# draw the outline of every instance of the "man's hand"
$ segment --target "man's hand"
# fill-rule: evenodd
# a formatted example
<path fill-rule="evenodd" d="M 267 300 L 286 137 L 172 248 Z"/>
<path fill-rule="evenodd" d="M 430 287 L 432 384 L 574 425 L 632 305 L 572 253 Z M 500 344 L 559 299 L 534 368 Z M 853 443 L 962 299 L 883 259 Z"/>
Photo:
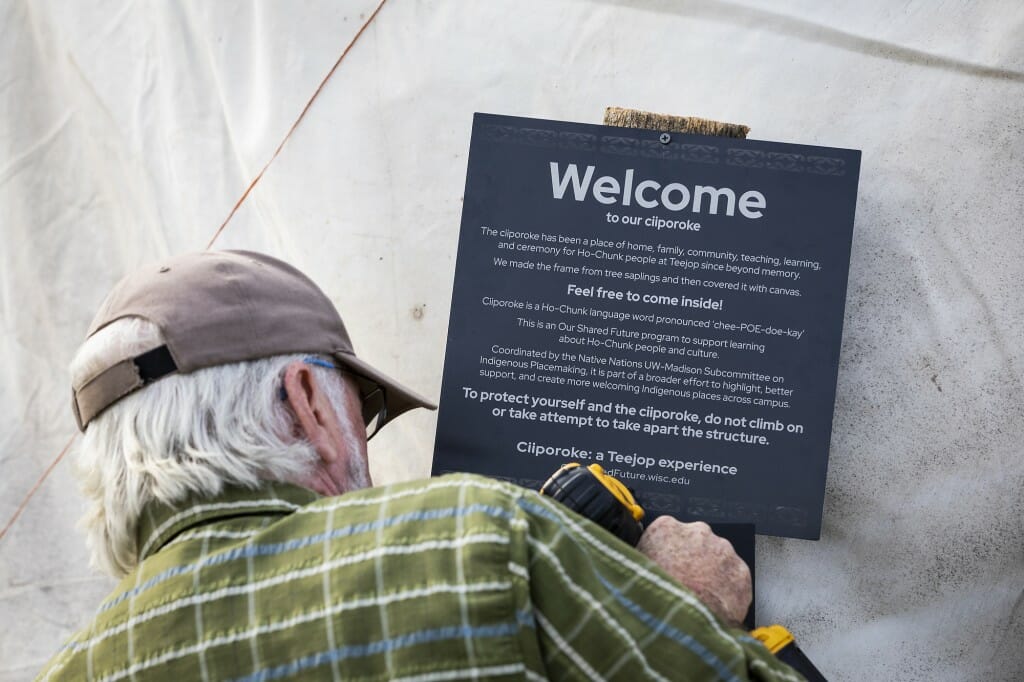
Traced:
<path fill-rule="evenodd" d="M 706 606 L 730 625 L 738 626 L 744 618 L 752 600 L 752 582 L 749 568 L 734 550 L 730 542 L 714 534 L 705 522 L 683 523 L 669 516 L 661 516 L 648 526 L 637 545 L 637 549 L 657 564 L 670 575 L 694 592 Z"/>

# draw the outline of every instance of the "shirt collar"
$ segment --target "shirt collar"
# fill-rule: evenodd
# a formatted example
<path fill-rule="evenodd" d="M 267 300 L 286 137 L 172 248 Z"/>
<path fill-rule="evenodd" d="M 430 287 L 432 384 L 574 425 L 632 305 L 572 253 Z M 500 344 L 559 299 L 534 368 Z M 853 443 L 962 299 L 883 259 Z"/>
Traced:
<path fill-rule="evenodd" d="M 158 551 L 177 535 L 190 528 L 234 517 L 251 515 L 264 516 L 269 514 L 287 515 L 319 498 L 317 493 L 301 487 L 284 483 L 267 483 L 257 489 L 250 489 L 228 486 L 218 495 L 211 497 L 194 494 L 172 505 L 152 501 L 144 507 L 137 530 L 137 537 L 140 562 Z"/>

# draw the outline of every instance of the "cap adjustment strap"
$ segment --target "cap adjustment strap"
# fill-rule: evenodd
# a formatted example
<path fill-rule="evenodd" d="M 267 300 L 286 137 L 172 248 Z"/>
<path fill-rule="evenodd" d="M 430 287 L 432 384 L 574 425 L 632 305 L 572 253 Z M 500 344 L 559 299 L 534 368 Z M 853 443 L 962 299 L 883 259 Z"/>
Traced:
<path fill-rule="evenodd" d="M 166 344 L 133 358 L 129 358 L 113 365 L 73 392 L 73 408 L 79 428 L 84 431 L 85 426 L 101 411 L 121 398 L 139 388 L 178 370 Z"/>

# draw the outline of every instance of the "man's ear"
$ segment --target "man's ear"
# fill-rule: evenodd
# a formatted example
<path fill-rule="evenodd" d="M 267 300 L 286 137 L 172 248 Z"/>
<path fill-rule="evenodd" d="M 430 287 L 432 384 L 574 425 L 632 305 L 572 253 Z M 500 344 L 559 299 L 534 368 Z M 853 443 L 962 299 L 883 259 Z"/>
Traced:
<path fill-rule="evenodd" d="M 295 417 L 295 426 L 301 435 L 305 436 L 314 447 L 323 462 L 330 462 L 341 456 L 331 435 L 331 430 L 336 427 L 337 417 L 330 401 L 309 365 L 301 361 L 294 361 L 285 368 L 284 377 L 284 386 L 287 401 Z"/>

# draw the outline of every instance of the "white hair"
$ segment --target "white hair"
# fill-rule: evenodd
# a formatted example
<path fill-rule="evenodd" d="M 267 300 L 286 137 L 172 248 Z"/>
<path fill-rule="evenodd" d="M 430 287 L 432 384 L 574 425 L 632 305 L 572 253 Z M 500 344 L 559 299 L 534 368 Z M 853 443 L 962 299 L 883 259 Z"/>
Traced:
<path fill-rule="evenodd" d="M 205 368 L 189 374 L 171 374 L 125 397 L 94 418 L 87 427 L 75 467 L 89 506 L 82 520 L 94 564 L 119 578 L 138 564 L 136 527 L 145 504 L 155 501 L 173 505 L 191 494 L 214 497 L 226 484 L 255 488 L 268 480 L 299 482 L 319 460 L 311 443 L 293 433 L 293 415 L 281 395 L 283 368 L 307 355 L 282 355 L 253 361 Z M 125 318 L 112 323 L 88 339 L 79 350 L 70 368 L 75 384 L 114 363 L 163 345 L 160 329 L 142 318 Z M 338 415 L 345 414 L 345 392 L 352 389 L 339 372 L 313 365 L 312 369 Z M 366 466 L 361 458 L 354 457 L 351 466 Z"/>

